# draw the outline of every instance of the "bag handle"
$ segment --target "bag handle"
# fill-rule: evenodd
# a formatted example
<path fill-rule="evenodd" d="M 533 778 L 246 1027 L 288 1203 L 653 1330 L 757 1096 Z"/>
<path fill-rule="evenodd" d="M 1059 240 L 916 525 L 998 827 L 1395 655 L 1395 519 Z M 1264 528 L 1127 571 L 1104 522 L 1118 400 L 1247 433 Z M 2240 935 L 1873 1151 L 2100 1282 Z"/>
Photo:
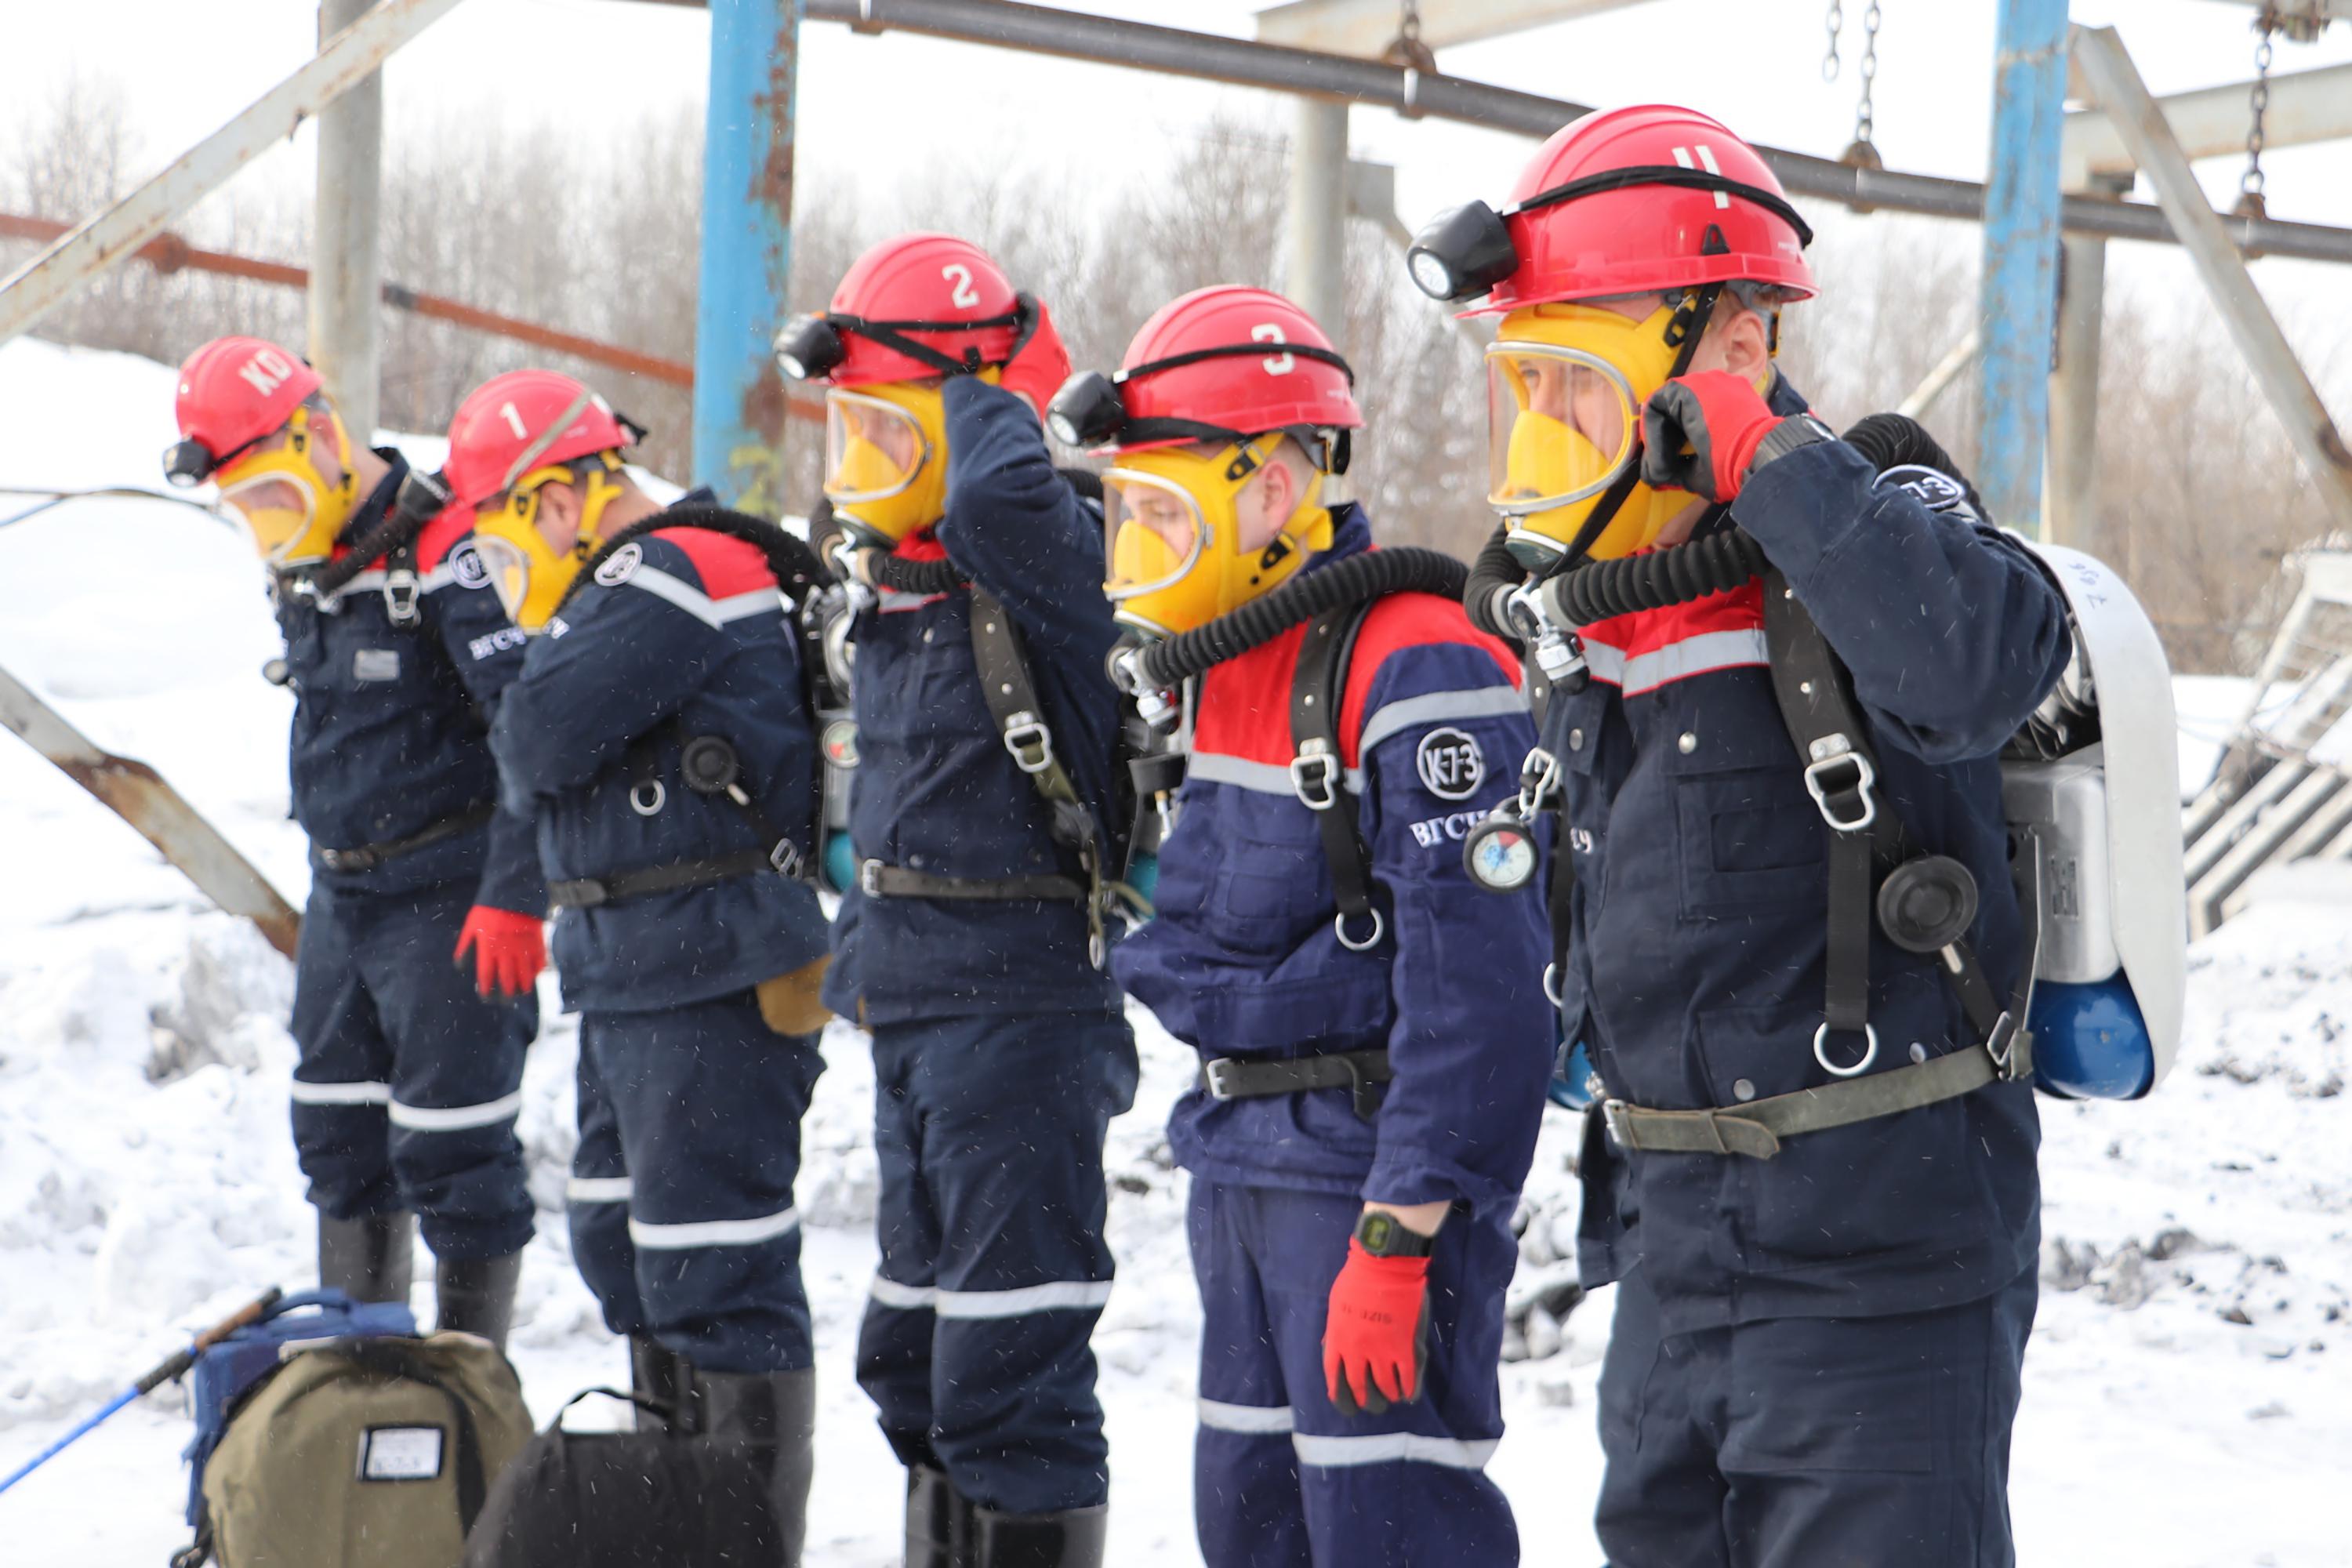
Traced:
<path fill-rule="evenodd" d="M 379 1375 L 405 1378 L 436 1390 L 448 1400 L 455 1414 L 457 1439 L 457 1488 L 461 1533 L 469 1534 L 486 1502 L 487 1486 L 478 1434 L 469 1405 L 434 1369 L 406 1345 L 391 1337 L 361 1337 L 332 1341 L 320 1349 L 341 1355 L 361 1369 Z"/>
<path fill-rule="evenodd" d="M 557 1412 L 548 1429 L 551 1433 L 562 1433 L 563 1416 L 573 1406 L 593 1396 L 601 1395 L 630 1404 L 667 1421 L 675 1419 L 676 1406 L 633 1392 L 625 1392 L 607 1386 L 593 1386 L 574 1394 Z"/>

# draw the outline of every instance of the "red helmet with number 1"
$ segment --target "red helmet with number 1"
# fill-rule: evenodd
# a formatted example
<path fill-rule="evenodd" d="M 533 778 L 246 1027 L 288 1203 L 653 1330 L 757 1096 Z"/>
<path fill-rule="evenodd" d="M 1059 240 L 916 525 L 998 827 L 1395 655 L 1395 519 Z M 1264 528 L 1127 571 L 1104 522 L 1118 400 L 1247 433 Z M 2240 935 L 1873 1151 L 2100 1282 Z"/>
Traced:
<path fill-rule="evenodd" d="M 477 546 L 511 619 L 528 631 L 542 630 L 584 560 L 602 543 L 601 515 L 621 490 L 621 450 L 638 434 L 586 384 L 557 372 L 525 369 L 495 376 L 464 398 L 452 420 L 445 476 L 454 505 L 473 510 Z M 562 550 L 551 545 L 539 529 L 540 491 L 551 482 L 571 485 L 581 492 L 581 510 L 577 531 Z"/>

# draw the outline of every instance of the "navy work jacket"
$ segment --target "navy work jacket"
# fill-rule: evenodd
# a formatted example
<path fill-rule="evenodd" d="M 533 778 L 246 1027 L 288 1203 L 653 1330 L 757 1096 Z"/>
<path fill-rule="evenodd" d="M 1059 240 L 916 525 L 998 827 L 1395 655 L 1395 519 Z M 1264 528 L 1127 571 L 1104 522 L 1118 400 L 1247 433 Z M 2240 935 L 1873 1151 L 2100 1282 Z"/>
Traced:
<path fill-rule="evenodd" d="M 388 583 L 384 562 L 371 563 L 331 599 L 320 600 L 289 573 L 275 584 L 275 614 L 286 645 L 287 683 L 296 697 L 289 757 L 293 814 L 317 849 L 351 850 L 411 837 L 440 822 L 489 807 L 498 799 L 497 773 L 486 734 L 503 691 L 521 668 L 525 638 L 509 621 L 472 542 L 469 519 L 456 511 L 429 523 L 413 547 L 417 585 L 414 622 L 395 625 L 394 607 L 402 585 Z M 476 884 L 475 901 L 520 913 L 544 914 L 546 900 L 527 819 L 501 814 L 488 822 L 363 870 L 332 871 L 313 860 L 313 879 L 339 892 L 400 894 L 454 882 Z M 382 521 L 408 470 L 397 450 L 379 448 L 392 468 L 343 529 L 343 538 L 358 538 Z"/>
<path fill-rule="evenodd" d="M 1766 657 L 1760 583 L 1688 605 L 1609 619 L 1584 632 L 1593 680 L 1549 704 L 1545 742 L 1564 767 L 1563 862 L 1575 875 L 1562 1007 L 1566 1038 L 1586 1041 L 1606 1095 L 1660 1110 L 1725 1107 L 1831 1083 L 1811 1046 L 1824 1012 L 1829 834 L 1774 698 Z M 1869 1316 L 1927 1310 L 1990 1295 L 2033 1263 L 2038 1245 L 2038 1123 L 2030 1087 L 2004 1084 L 1897 1115 L 1788 1138 L 1773 1160 L 1615 1149 L 1591 1111 L 1584 1142 L 1580 1268 L 1588 1286 L 1644 1269 L 1672 1332 L 1780 1316 Z M 1982 900 L 1971 940 L 1998 994 L 2007 996 L 2021 960 L 2021 927 L 2009 871 L 1998 751 L 2053 685 L 2070 650 L 2062 600 L 2022 546 L 1993 531 L 1926 507 L 1842 441 L 1802 447 L 1754 473 L 1729 514 L 1758 540 L 1847 667 L 1878 762 L 1880 807 L 1897 812 L 1921 852 L 1953 856 L 1970 868 Z M 1881 1041 L 1873 1073 L 1977 1046 L 1955 992 L 1935 962 L 1898 951 L 1873 925 L 1868 1016 Z M 1801 412 L 1803 400 L 1778 383 L 1775 411 Z"/>
<path fill-rule="evenodd" d="M 718 735 L 736 751 L 740 784 L 770 829 L 813 855 L 817 804 L 814 742 L 795 643 L 773 573 L 755 545 L 703 529 L 657 527 L 613 553 L 534 639 L 491 734 L 509 808 L 535 816 L 541 860 L 550 881 L 593 879 L 774 847 L 747 811 L 725 794 L 705 795 L 686 787 L 679 759 L 686 739 Z M 552 952 L 569 1010 L 645 1012 L 739 993 L 815 961 L 827 948 L 826 925 L 811 885 L 772 870 L 558 913 Z"/>
<path fill-rule="evenodd" d="M 855 707 L 860 754 L 852 792 L 850 834 L 857 858 L 962 879 L 1077 872 L 1076 859 L 1053 840 L 1047 806 L 1007 751 L 983 699 L 971 638 L 971 596 L 961 590 L 930 596 L 885 591 L 856 623 Z M 1038 419 L 1018 396 L 972 377 L 951 377 L 943 388 L 948 452 L 946 510 L 936 529 L 901 544 L 902 556 L 946 560 L 1002 603 L 1020 630 L 1053 743 L 1108 846 L 1113 842 L 1112 760 L 1120 719 L 1104 661 L 1118 635 L 1106 596 L 1100 517 L 1055 468 Z M 842 900 L 825 994 L 828 1006 L 867 1026 L 947 1016 L 1118 1010 L 1117 988 L 1090 963 L 1086 913 L 1076 901 L 870 899 L 853 888 Z"/>
<path fill-rule="evenodd" d="M 1454 601 L 1407 593 L 1382 598 L 1363 621 L 1349 662 L 1338 730 L 1347 796 L 1369 848 L 1384 935 L 1361 952 L 1339 941 L 1335 891 L 1315 816 L 1293 791 L 1290 700 L 1305 625 L 1208 671 L 1198 689 L 1192 747 L 1175 825 L 1160 849 L 1156 919 L 1118 944 L 1112 963 L 1120 984 L 1203 1058 L 1290 1058 L 1386 1047 L 1394 1074 L 1373 1121 L 1362 1121 L 1344 1088 L 1219 1102 L 1197 1088 L 1178 1102 L 1170 1131 L 1176 1159 L 1197 1175 L 1224 1183 L 1328 1192 L 1398 1204 L 1452 1201 L 1508 1211 L 1529 1167 L 1557 1036 L 1539 980 L 1549 940 L 1538 891 L 1500 897 L 1475 888 L 1463 868 L 1467 829 L 1517 791 L 1519 767 L 1535 737 L 1515 662 L 1506 646 L 1474 630 Z M 1370 528 L 1358 507 L 1335 509 L 1335 547 L 1308 566 L 1313 571 L 1370 547 Z"/>

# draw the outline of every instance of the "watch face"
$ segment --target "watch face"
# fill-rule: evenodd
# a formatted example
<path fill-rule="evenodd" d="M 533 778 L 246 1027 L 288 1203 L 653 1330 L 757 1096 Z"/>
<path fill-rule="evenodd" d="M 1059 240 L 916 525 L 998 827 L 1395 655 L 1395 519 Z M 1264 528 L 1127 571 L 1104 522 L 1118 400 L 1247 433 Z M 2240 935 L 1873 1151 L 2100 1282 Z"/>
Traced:
<path fill-rule="evenodd" d="M 1378 1256 L 1384 1256 L 1395 1239 L 1399 1226 L 1393 1217 L 1384 1213 L 1374 1211 L 1364 1215 L 1358 1228 L 1358 1237 L 1367 1251 Z"/>

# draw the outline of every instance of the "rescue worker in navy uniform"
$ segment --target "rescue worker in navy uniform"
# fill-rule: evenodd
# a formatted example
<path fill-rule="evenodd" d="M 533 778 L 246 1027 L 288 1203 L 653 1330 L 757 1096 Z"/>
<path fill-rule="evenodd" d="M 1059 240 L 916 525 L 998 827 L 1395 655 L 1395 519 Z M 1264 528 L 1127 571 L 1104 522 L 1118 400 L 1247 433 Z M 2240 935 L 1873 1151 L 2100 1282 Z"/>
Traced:
<path fill-rule="evenodd" d="M 1533 1153 L 1555 1029 L 1539 982 L 1544 910 L 1533 890 L 1499 900 L 1470 882 L 1458 827 L 1509 794 L 1535 733 L 1508 648 L 1472 628 L 1451 597 L 1400 592 L 1370 605 L 1328 695 L 1340 702 L 1322 786 L 1356 821 L 1372 893 L 1369 910 L 1348 915 L 1300 768 L 1314 761 L 1293 736 L 1294 684 L 1311 633 L 1304 622 L 1201 677 L 1174 828 L 1160 846 L 1156 918 L 1118 945 L 1112 964 L 1120 984 L 1203 1058 L 1203 1083 L 1177 1104 L 1169 1133 L 1177 1161 L 1192 1173 L 1190 1238 L 1203 1311 L 1195 1485 L 1197 1533 L 1209 1568 L 1515 1563 L 1519 1542 L 1508 1501 L 1482 1470 L 1502 1432 L 1498 1375 L 1504 1296 L 1517 1255 L 1509 1223 Z M 1115 448 L 1106 481 L 1109 595 L 1120 621 L 1146 637 L 1170 637 L 1228 613 L 1301 574 L 1337 570 L 1372 547 L 1372 526 L 1360 506 L 1324 504 L 1324 488 L 1361 421 L 1347 368 L 1317 324 L 1289 300 L 1260 289 L 1222 286 L 1183 296 L 1150 318 L 1129 346 L 1119 382 L 1077 377 L 1053 405 L 1062 434 Z"/>
<path fill-rule="evenodd" d="M 824 384 L 828 413 L 826 492 L 863 579 L 879 589 L 854 622 L 858 751 L 848 835 L 858 862 L 837 918 L 827 1003 L 873 1032 L 882 1254 L 860 1337 L 857 1373 L 908 1475 L 907 1562 L 916 1568 L 1101 1563 L 1108 1475 L 1090 1335 L 1112 1285 L 1102 1152 L 1108 1121 L 1131 1103 L 1138 1065 L 1117 990 L 1097 965 L 1103 917 L 1094 884 L 1115 876 L 1111 768 L 1118 712 L 1102 662 L 1116 636 L 1102 595 L 1099 522 L 1051 461 L 1039 417 L 1068 363 L 1045 311 L 978 248 L 945 235 L 912 234 L 878 244 L 852 266 L 824 314 L 789 322 L 776 342 L 786 374 Z M 994 714 L 1026 679 L 1035 705 Z M 1022 672 L 1001 668 L 1005 633 L 1017 641 Z M 995 648 L 985 689 L 976 636 Z"/>
<path fill-rule="evenodd" d="M 1574 579 L 1739 528 L 1762 548 L 1768 577 L 1581 626 L 1590 684 L 1563 679 L 1543 733 L 1562 781 L 1564 1034 L 1591 1064 L 1580 1259 L 1586 1285 L 1619 1284 L 1599 1414 L 1607 1462 L 1597 1530 L 1615 1568 L 2009 1565 L 2013 1560 L 2005 1494 L 2008 1445 L 2036 1295 L 2038 1121 L 2011 1026 L 2025 945 L 2010 874 L 1997 752 L 2057 679 L 2070 648 L 2063 601 L 2022 546 L 1958 513 L 1932 510 L 1818 421 L 1773 364 L 1782 304 L 1812 296 L 1804 226 L 1756 153 L 1707 116 L 1655 105 L 1593 114 L 1556 133 L 1521 174 L 1505 215 L 1464 207 L 1424 233 L 1413 264 L 1422 286 L 1503 318 L 1489 356 L 1498 534 L 1471 586 L 1474 615 L 1496 616 L 1527 571 L 1564 566 L 1533 599 L 1550 636 L 1576 629 Z M 1955 896 L 1941 949 L 1898 946 L 1925 869 L 1973 881 L 1974 918 Z M 1483 576 L 1495 550 L 1507 552 L 1501 589 Z"/>
<path fill-rule="evenodd" d="M 795 873 L 814 835 L 817 765 L 797 652 L 769 554 L 713 525 L 708 491 L 666 511 L 633 482 L 619 454 L 635 434 L 578 381 L 549 371 L 520 371 L 495 377 L 467 396 L 452 421 L 446 485 L 458 504 L 473 507 L 486 566 L 518 624 L 534 636 L 490 737 L 509 808 L 532 814 L 557 919 L 553 950 L 567 1006 L 582 1014 L 577 1076 L 580 1138 L 568 1194 L 574 1257 L 614 1331 L 629 1336 L 637 1390 L 672 1407 L 670 1426 L 774 1444 L 772 1499 L 788 1563 L 799 1561 L 815 1406 L 812 1344 L 793 1197 L 801 1121 L 821 1070 L 819 987 L 828 937 L 813 886 Z"/>
<path fill-rule="evenodd" d="M 228 336 L 203 345 L 182 366 L 175 403 L 182 439 L 165 456 L 167 477 L 184 487 L 210 480 L 249 531 L 268 568 L 294 706 L 289 763 L 293 814 L 311 840 L 312 882 L 299 937 L 291 1030 L 301 1051 L 292 1087 L 294 1140 L 319 1216 L 320 1280 L 361 1300 L 407 1301 L 416 1228 L 435 1256 L 439 1324 L 504 1342 L 533 1212 L 515 1126 L 525 1052 L 536 1031 L 535 978 L 544 964 L 544 890 L 526 820 L 500 812 L 485 723 L 521 664 L 521 641 L 491 593 L 462 514 L 395 516 L 393 505 L 408 468 L 398 451 L 361 447 L 344 428 L 314 371 L 296 354 L 259 339 Z"/>

